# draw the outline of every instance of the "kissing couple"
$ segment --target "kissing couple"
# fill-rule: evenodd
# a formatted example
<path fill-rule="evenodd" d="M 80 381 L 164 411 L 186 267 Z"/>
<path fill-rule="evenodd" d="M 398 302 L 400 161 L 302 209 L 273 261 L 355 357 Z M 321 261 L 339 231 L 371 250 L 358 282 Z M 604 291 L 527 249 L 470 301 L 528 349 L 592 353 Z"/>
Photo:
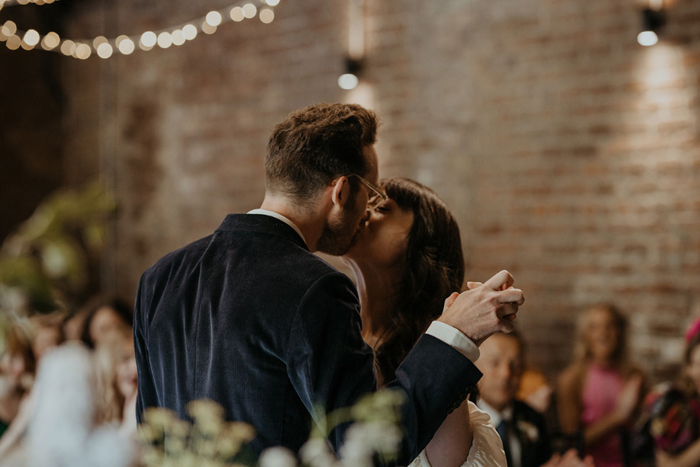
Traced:
<path fill-rule="evenodd" d="M 458 226 L 447 208 L 433 191 L 412 180 L 395 178 L 379 182 L 376 143 L 377 117 L 373 112 L 352 104 L 318 104 L 293 112 L 275 128 L 269 140 L 265 162 L 265 196 L 261 207 L 246 214 L 228 215 L 214 233 L 166 255 L 145 272 L 140 281 L 135 304 L 134 333 L 138 374 L 137 419 L 150 407 L 166 407 L 186 419 L 186 404 L 205 397 L 224 406 L 226 419 L 247 422 L 258 432 L 250 447 L 259 455 L 267 447 L 283 446 L 297 452 L 307 439 L 317 406 L 327 413 L 352 405 L 364 395 L 386 386 L 406 395 L 401 411 L 405 438 L 396 464 L 441 467 L 460 465 L 506 465 L 498 435 L 465 400 L 482 375 L 473 363 L 479 356 L 478 345 L 495 332 L 509 332 L 524 297 L 507 271 L 499 272 L 484 283 L 469 283 L 471 289 L 461 293 L 464 265 Z M 357 288 L 349 278 L 312 253 L 317 251 L 343 257 L 357 275 Z M 337 453 L 347 425 L 342 425 L 325 434 Z"/>

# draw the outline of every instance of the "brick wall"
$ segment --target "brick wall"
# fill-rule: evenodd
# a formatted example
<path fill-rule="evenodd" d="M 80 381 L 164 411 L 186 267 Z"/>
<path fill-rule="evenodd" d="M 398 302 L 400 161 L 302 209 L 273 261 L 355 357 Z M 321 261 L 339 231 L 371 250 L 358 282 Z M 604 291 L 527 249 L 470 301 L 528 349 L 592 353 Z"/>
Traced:
<path fill-rule="evenodd" d="M 518 321 L 530 344 L 532 362 L 553 374 L 568 362 L 573 327 L 578 313 L 594 302 L 613 301 L 630 316 L 634 359 L 657 377 L 667 377 L 681 354 L 683 329 L 700 311 L 700 2 L 688 0 L 673 1 L 664 41 L 652 49 L 637 45 L 641 3 L 634 0 L 458 0 L 394 2 L 367 0 L 368 53 L 362 88 L 350 93 L 337 88 L 347 30 L 345 0 L 283 0 L 270 26 L 256 21 L 223 25 L 218 32 L 182 46 L 107 60 L 65 61 L 67 177 L 75 183 L 101 170 L 115 189 L 121 204 L 108 261 L 119 293 L 131 298 L 142 271 L 164 253 L 211 232 L 226 214 L 256 208 L 262 198 L 262 159 L 270 128 L 289 111 L 319 101 L 360 100 L 378 111 L 383 120 L 378 147 L 382 176 L 406 175 L 434 187 L 454 210 L 461 225 L 470 278 L 482 281 L 504 267 L 512 271 L 529 299 Z M 221 0 L 124 1 L 77 6 L 68 29 L 75 37 L 137 32 L 180 22 L 227 4 Z"/>
<path fill-rule="evenodd" d="M 60 79 L 61 59 L 55 55 L 35 53 L 18 53 L 9 50 L 0 43 L 0 144 L 0 209 L 0 242 L 16 228 L 18 224 L 28 218 L 42 199 L 63 183 L 61 135 L 61 116 L 63 101 Z M 11 11 L 10 6 L 0 13 L 0 26 L 11 16 L 18 24 L 39 29 L 56 27 L 56 19 L 41 14 L 41 10 L 32 7 Z"/>

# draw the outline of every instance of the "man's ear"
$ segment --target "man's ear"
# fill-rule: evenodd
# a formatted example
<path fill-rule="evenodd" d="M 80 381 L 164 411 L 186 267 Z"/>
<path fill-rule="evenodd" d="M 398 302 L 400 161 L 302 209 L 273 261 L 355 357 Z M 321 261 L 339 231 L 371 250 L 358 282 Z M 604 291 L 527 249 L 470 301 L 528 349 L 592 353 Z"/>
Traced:
<path fill-rule="evenodd" d="M 341 209 L 345 207 L 345 205 L 349 199 L 351 192 L 349 180 L 346 176 L 342 176 L 333 182 L 332 189 L 332 201 L 335 206 Z"/>

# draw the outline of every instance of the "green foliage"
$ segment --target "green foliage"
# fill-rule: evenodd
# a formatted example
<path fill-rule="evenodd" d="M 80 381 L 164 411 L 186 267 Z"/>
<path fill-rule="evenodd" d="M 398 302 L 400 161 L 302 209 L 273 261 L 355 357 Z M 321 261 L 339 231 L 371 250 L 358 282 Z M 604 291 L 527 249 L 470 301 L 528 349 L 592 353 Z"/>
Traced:
<path fill-rule="evenodd" d="M 115 203 L 105 192 L 100 183 L 94 182 L 79 190 L 60 190 L 51 195 L 38 207 L 30 218 L 19 226 L 15 233 L 8 236 L 0 249 L 0 312 L 7 314 L 29 314 L 35 312 L 48 312 L 56 309 L 58 301 L 69 307 L 84 295 L 90 276 L 90 259 L 98 255 L 103 246 L 106 232 L 105 219 L 115 208 Z"/>

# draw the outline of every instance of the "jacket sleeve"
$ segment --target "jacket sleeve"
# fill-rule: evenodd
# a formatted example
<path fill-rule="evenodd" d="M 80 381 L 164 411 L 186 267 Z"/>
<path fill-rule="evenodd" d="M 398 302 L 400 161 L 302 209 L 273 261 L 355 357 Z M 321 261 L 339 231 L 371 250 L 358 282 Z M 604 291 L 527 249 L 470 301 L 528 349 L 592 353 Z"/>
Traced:
<path fill-rule="evenodd" d="M 376 390 L 377 385 L 374 373 L 372 349 L 362 341 L 358 299 L 352 282 L 342 273 L 329 273 L 317 280 L 306 293 L 300 303 L 290 329 L 287 350 L 287 372 L 292 383 L 306 407 L 313 416 L 315 408 L 319 407 L 329 413 L 339 408 L 351 406 L 363 395 Z M 447 415 L 465 399 L 469 389 L 477 383 L 482 375 L 469 360 L 452 347 L 429 335 L 423 335 L 396 372 L 396 379 L 386 387 L 402 391 L 407 397 L 402 409 L 405 432 L 402 451 L 396 464 L 405 466 L 423 450 Z M 339 450 L 347 426 L 342 426 L 327 435 L 335 450 Z"/>
<path fill-rule="evenodd" d="M 145 296 L 147 291 L 144 285 L 145 273 L 139 283 L 136 296 L 134 310 L 133 333 L 136 360 L 138 376 L 138 388 L 136 406 L 136 416 L 138 424 L 142 423 L 142 417 L 143 411 L 157 400 L 157 396 L 150 367 L 149 357 L 147 345 L 147 330 L 148 320 L 145 314 L 147 309 L 144 305 L 147 301 Z"/>

